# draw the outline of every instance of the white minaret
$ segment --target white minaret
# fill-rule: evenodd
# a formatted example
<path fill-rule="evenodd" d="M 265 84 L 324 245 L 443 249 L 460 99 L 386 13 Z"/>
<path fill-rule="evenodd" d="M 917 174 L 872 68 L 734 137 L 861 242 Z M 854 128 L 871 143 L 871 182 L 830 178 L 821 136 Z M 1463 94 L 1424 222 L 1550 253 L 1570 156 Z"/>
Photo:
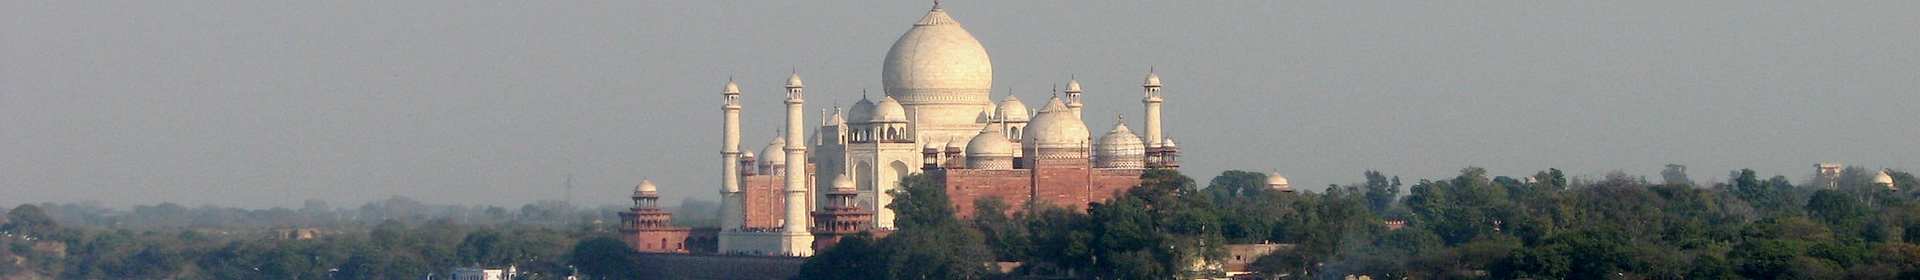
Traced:
<path fill-rule="evenodd" d="M 1162 135 L 1161 114 L 1161 108 L 1163 101 L 1161 94 L 1162 83 L 1156 73 L 1150 68 L 1149 74 L 1146 77 L 1143 86 L 1145 91 L 1143 101 L 1145 108 L 1146 137 L 1147 137 L 1146 146 L 1149 148 L 1156 148 L 1161 146 L 1164 140 Z"/>
<path fill-rule="evenodd" d="M 1083 105 L 1081 96 L 1083 91 L 1081 86 L 1076 77 L 1070 79 L 1064 92 L 1066 95 L 1066 105 L 1076 118 L 1082 118 L 1082 109 Z"/>
<path fill-rule="evenodd" d="M 808 192 L 807 187 L 805 134 L 803 105 L 804 103 L 803 84 L 796 72 L 790 77 L 785 86 L 787 90 L 786 143 L 784 148 L 786 158 L 790 160 L 785 169 L 785 217 L 781 235 L 781 249 L 783 255 L 794 256 L 811 256 L 813 236 L 808 232 Z"/>
<path fill-rule="evenodd" d="M 723 89 L 723 134 L 722 153 L 723 157 L 721 186 L 722 205 L 719 216 L 722 224 L 722 229 L 727 231 L 740 230 L 744 223 L 743 198 L 739 185 L 741 181 L 739 165 L 741 153 L 739 149 L 740 139 L 740 92 L 737 84 L 730 78 L 728 82 Z"/>

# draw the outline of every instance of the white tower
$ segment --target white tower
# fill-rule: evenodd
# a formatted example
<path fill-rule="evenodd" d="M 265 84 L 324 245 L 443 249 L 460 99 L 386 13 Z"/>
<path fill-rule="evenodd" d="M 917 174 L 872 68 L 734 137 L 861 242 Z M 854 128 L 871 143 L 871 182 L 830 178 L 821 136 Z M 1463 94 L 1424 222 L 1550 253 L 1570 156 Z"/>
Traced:
<path fill-rule="evenodd" d="M 1082 112 L 1083 105 L 1081 96 L 1083 92 L 1080 83 L 1078 83 L 1077 78 L 1073 78 L 1068 82 L 1064 92 L 1066 95 L 1066 105 L 1076 118 L 1080 118 L 1084 119 Z"/>
<path fill-rule="evenodd" d="M 804 102 L 803 84 L 796 72 L 790 77 L 785 86 L 787 90 L 786 140 L 784 149 L 787 159 L 796 160 L 785 168 L 785 220 L 781 233 L 781 254 L 789 256 L 809 256 L 813 253 L 811 248 L 813 237 L 808 231 L 808 196 L 806 166 L 804 162 L 806 149 L 803 106 Z"/>
<path fill-rule="evenodd" d="M 1161 94 L 1162 83 L 1158 75 L 1150 68 L 1149 74 L 1146 77 L 1143 86 L 1145 93 L 1143 100 L 1145 106 L 1146 124 L 1146 144 L 1148 148 L 1157 148 L 1163 145 L 1163 138 L 1161 120 L 1161 108 L 1163 101 Z"/>
<path fill-rule="evenodd" d="M 741 194 L 739 165 L 741 153 L 739 149 L 740 137 L 740 92 L 737 84 L 730 79 L 723 89 L 723 134 L 722 153 L 723 159 L 721 185 L 722 206 L 719 215 L 722 225 L 722 230 L 739 230 L 744 224 L 743 202 L 744 198 Z"/>

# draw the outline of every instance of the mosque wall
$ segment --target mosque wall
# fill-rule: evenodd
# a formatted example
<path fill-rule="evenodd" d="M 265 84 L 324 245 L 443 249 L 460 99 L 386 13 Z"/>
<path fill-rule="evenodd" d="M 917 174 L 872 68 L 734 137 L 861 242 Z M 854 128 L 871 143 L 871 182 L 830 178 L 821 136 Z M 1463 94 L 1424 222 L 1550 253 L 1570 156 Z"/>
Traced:
<path fill-rule="evenodd" d="M 773 230 L 780 227 L 785 216 L 785 182 L 784 175 L 779 174 L 771 175 L 760 174 L 743 176 L 742 189 L 743 210 L 745 217 L 744 228 Z M 809 179 L 807 189 L 812 193 L 814 180 Z M 810 171 L 809 177 L 815 176 Z M 811 200 L 807 205 L 813 205 Z"/>
<path fill-rule="evenodd" d="M 955 204 L 956 213 L 963 219 L 971 217 L 974 212 L 974 201 L 990 197 L 996 197 L 1009 204 L 1008 213 L 1021 209 L 1023 204 L 1029 200 L 1031 192 L 1030 170 L 989 170 L 967 169 L 945 169 L 934 172 L 943 174 L 950 201 Z"/>

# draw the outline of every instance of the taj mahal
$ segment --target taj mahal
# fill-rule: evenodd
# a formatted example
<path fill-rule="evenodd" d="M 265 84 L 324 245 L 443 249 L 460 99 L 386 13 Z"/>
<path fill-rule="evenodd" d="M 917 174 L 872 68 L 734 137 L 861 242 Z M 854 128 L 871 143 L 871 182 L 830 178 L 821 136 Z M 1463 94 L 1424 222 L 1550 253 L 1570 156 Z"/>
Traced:
<path fill-rule="evenodd" d="M 881 78 L 884 94 L 864 97 L 845 111 L 835 106 L 811 127 L 804 118 L 806 86 L 798 72 L 784 82 L 785 123 L 781 134 L 756 152 L 744 150 L 740 139 L 742 102 L 741 84 L 729 79 L 721 90 L 723 118 L 718 190 L 721 200 L 718 252 L 727 254 L 806 256 L 836 243 L 840 237 L 865 232 L 883 235 L 895 229 L 895 214 L 887 206 L 903 178 L 920 173 L 943 182 L 959 215 L 971 215 L 974 200 L 997 197 L 1011 205 L 1049 204 L 1078 210 L 1140 183 L 1139 175 L 1152 168 L 1178 168 L 1179 147 L 1162 132 L 1162 79 L 1149 68 L 1140 83 L 1144 136 L 1133 131 L 1124 119 L 1096 138 L 1083 120 L 1082 88 L 1078 80 L 1067 80 L 1064 88 L 1032 109 L 1023 101 L 1010 96 L 996 101 L 990 95 L 994 76 L 989 52 L 977 39 L 937 3 L 894 42 L 883 60 Z M 671 243 L 664 236 L 685 239 L 685 229 L 644 228 L 665 223 L 658 219 L 635 223 L 626 231 L 630 242 L 664 249 Z M 635 200 L 653 199 L 655 188 L 649 184 L 636 190 Z"/>

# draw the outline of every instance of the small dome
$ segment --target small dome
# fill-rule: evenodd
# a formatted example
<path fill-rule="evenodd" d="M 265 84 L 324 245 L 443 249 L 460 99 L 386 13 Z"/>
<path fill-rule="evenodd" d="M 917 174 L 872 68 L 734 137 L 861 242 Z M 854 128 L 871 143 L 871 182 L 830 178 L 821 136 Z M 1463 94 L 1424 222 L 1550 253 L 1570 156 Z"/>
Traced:
<path fill-rule="evenodd" d="M 1145 77 L 1144 86 L 1162 86 L 1161 80 L 1157 73 L 1150 71 L 1150 73 Z"/>
<path fill-rule="evenodd" d="M 749 151 L 744 151 L 742 157 L 745 158 L 754 158 L 755 156 L 755 154 L 753 152 Z"/>
<path fill-rule="evenodd" d="M 1890 175 L 1886 170 L 1881 170 L 1883 171 L 1878 172 L 1872 180 L 1872 183 L 1878 185 L 1886 185 L 1890 186 L 1895 183 L 1893 179 Z"/>
<path fill-rule="evenodd" d="M 723 94 L 739 94 L 740 92 L 739 87 L 736 82 L 730 79 L 723 87 Z"/>
<path fill-rule="evenodd" d="M 949 139 L 945 145 L 945 149 L 952 150 L 960 150 L 965 143 L 953 139 Z"/>
<path fill-rule="evenodd" d="M 1025 122 L 1030 120 L 1028 108 L 1017 98 L 1011 95 L 1001 101 L 996 109 L 999 118 L 1011 122 Z"/>
<path fill-rule="evenodd" d="M 856 191 L 855 185 L 851 177 L 845 174 L 840 174 L 832 183 L 832 190 L 839 192 L 851 192 Z"/>
<path fill-rule="evenodd" d="M 645 179 L 636 186 L 635 193 L 653 193 L 657 192 L 657 188 L 655 184 L 650 180 Z"/>
<path fill-rule="evenodd" d="M 1173 138 L 1169 137 L 1168 137 L 1163 140 L 1163 144 L 1162 147 L 1171 148 L 1175 148 L 1177 147 Z"/>
<path fill-rule="evenodd" d="M 929 141 L 925 144 L 924 149 L 929 150 L 939 150 L 943 145 Z"/>
<path fill-rule="evenodd" d="M 793 73 L 786 82 L 785 86 L 792 88 L 804 87 L 801 77 L 797 73 Z"/>
<path fill-rule="evenodd" d="M 1063 148 L 1084 147 L 1090 136 L 1090 132 L 1083 122 L 1068 109 L 1057 96 L 1048 100 L 1046 106 L 1031 120 L 1024 133 L 1022 148 Z"/>
<path fill-rule="evenodd" d="M 846 118 L 847 119 L 857 123 L 866 123 L 873 118 L 875 108 L 875 104 L 863 95 L 861 100 L 855 103 L 848 111 Z"/>
<path fill-rule="evenodd" d="M 1072 79 L 1067 83 L 1066 87 L 1065 92 L 1074 93 L 1082 92 L 1082 88 L 1080 84 L 1076 79 Z"/>
<path fill-rule="evenodd" d="M 776 137 L 760 152 L 763 157 L 760 162 L 768 164 L 785 164 L 785 154 L 783 151 L 785 144 L 785 140 L 781 137 Z"/>
<path fill-rule="evenodd" d="M 890 96 L 886 96 L 875 107 L 870 120 L 873 122 L 907 122 L 906 112 L 903 105 Z"/>
<path fill-rule="evenodd" d="M 831 126 L 832 125 L 839 125 L 847 123 L 846 119 L 842 113 L 836 108 L 825 125 Z"/>
<path fill-rule="evenodd" d="M 1266 183 L 1267 186 L 1275 188 L 1279 188 L 1283 187 L 1290 186 L 1289 180 L 1283 176 L 1276 172 L 1271 173 L 1267 174 Z"/>
<path fill-rule="evenodd" d="M 1126 126 L 1124 120 L 1120 120 L 1110 132 L 1102 137 L 1096 150 L 1098 156 L 1096 165 L 1103 168 L 1144 168 L 1145 148 L 1142 140 Z"/>
<path fill-rule="evenodd" d="M 1138 136 L 1131 132 L 1124 122 L 1118 122 L 1110 132 L 1102 137 L 1100 143 L 1103 145 L 1144 145 Z"/>
<path fill-rule="evenodd" d="M 967 143 L 966 153 L 966 157 L 1011 157 L 1013 152 L 1013 148 L 1012 144 L 1001 131 L 998 124 L 993 124 L 984 129 Z"/>

